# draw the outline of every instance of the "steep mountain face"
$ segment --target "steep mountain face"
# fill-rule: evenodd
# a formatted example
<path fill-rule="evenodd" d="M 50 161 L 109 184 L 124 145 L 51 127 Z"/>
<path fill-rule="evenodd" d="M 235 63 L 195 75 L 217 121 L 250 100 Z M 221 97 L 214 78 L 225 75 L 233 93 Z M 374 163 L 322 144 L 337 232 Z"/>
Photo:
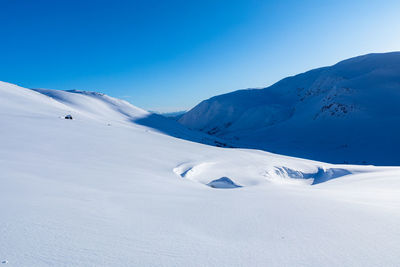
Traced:
<path fill-rule="evenodd" d="M 262 89 L 241 90 L 211 98 L 202 102 L 187 113 L 178 121 L 184 125 L 223 138 L 235 146 L 267 150 L 280 153 L 336 163 L 353 163 L 387 165 L 400 165 L 398 153 L 400 149 L 400 91 L 400 52 L 380 54 L 370 54 L 342 61 L 333 66 L 316 69 L 291 77 L 286 78 L 269 87 Z"/>

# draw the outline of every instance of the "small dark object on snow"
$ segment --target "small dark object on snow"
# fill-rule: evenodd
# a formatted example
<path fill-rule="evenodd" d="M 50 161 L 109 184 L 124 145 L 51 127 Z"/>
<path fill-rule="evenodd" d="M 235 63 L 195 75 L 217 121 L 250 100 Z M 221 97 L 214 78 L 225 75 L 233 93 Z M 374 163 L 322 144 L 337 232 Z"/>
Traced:
<path fill-rule="evenodd" d="M 73 119 L 71 115 L 67 115 L 66 114 L 65 119 L 69 119 L 72 120 Z"/>
<path fill-rule="evenodd" d="M 221 177 L 220 179 L 214 180 L 207 184 L 209 186 L 213 188 L 224 189 L 228 189 L 242 187 L 242 186 L 235 183 L 229 178 L 227 177 Z"/>

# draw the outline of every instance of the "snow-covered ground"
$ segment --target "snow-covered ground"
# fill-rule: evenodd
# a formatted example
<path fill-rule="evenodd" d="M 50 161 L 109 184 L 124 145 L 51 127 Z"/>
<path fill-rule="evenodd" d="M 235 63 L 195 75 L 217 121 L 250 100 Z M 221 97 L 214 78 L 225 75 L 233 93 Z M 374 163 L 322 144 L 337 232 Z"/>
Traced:
<path fill-rule="evenodd" d="M 0 261 L 9 266 L 399 266 L 400 259 L 400 167 L 388 167 L 335 165 L 283 156 L 256 150 L 221 148 L 201 144 L 172 137 L 166 134 L 184 135 L 191 140 L 202 139 L 202 135 L 179 127 L 171 120 L 165 121 L 127 103 L 101 94 L 77 91 L 31 90 L 0 82 Z M 66 114 L 72 114 L 73 120 L 63 119 Z M 152 125 L 143 123 L 150 116 Z"/>
<path fill-rule="evenodd" d="M 241 90 L 213 97 L 202 102 L 180 118 L 179 122 L 191 128 L 204 131 L 224 139 L 228 143 L 238 147 L 255 148 L 287 155 L 335 163 L 341 163 L 385 165 L 400 165 L 400 52 L 379 54 L 370 54 L 342 61 L 332 66 L 313 70 L 291 77 L 286 78 L 269 87 L 263 89 Z"/>

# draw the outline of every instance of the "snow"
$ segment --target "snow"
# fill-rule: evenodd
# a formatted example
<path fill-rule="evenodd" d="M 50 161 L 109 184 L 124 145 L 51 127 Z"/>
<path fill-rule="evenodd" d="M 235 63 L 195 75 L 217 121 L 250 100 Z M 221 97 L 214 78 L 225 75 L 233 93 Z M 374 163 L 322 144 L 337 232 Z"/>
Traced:
<path fill-rule="evenodd" d="M 227 189 L 232 188 L 237 188 L 242 186 L 235 184 L 232 180 L 227 177 L 221 177 L 221 178 L 214 180 L 207 184 L 209 186 L 213 188 Z"/>
<path fill-rule="evenodd" d="M 400 260 L 400 167 L 337 165 L 283 156 L 258 150 L 222 148 L 191 142 L 204 138 L 201 134 L 184 129 L 172 120 L 162 119 L 120 100 L 96 93 L 76 91 L 32 90 L 0 82 L 0 169 L 0 261 L 12 266 L 396 266 Z M 226 189 L 210 187 L 219 180 L 224 185 L 233 183 L 241 187 Z M 160 128 L 186 135 L 186 140 L 173 137 Z M 136 122 L 152 117 L 153 127 Z M 64 120 L 66 114 L 72 114 L 73 120 Z"/>
<path fill-rule="evenodd" d="M 333 66 L 313 70 L 291 77 L 286 78 L 269 87 L 262 89 L 241 90 L 211 98 L 202 102 L 180 118 L 179 122 L 191 128 L 203 131 L 226 140 L 228 144 L 237 147 L 261 149 L 287 155 L 335 163 L 369 164 L 380 165 L 399 165 L 400 135 L 400 52 L 379 54 L 371 54 L 342 61 Z"/>

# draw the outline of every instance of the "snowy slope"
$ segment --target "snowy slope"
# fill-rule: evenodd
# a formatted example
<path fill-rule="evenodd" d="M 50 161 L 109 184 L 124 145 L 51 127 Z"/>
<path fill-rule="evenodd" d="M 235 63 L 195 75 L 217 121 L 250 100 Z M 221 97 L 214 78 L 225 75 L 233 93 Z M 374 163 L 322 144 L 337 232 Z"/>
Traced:
<path fill-rule="evenodd" d="M 218 148 L 175 138 L 135 122 L 132 118 L 145 118 L 148 113 L 122 101 L 94 93 L 39 90 L 35 91 L 0 82 L 0 212 L 0 262 L 7 262 L 10 266 L 396 266 L 400 260 L 400 168 L 390 167 L 335 165 L 283 156 L 255 150 Z M 62 117 L 70 112 L 74 120 L 66 120 Z"/>
<path fill-rule="evenodd" d="M 354 163 L 386 165 L 399 165 L 400 135 L 400 52 L 382 54 L 371 54 L 345 60 L 333 66 L 317 69 L 284 79 L 269 87 L 262 89 L 242 90 L 214 97 L 202 102 L 182 117 L 179 122 L 191 128 L 203 131 L 225 139 L 235 146 L 261 149 L 284 154 L 337 163 L 349 162 Z"/>
<path fill-rule="evenodd" d="M 149 112 L 134 106 L 126 101 L 114 98 L 101 93 L 75 90 L 64 91 L 47 89 L 33 89 L 36 91 L 51 98 L 69 107 L 64 111 L 74 117 L 79 114 L 78 118 L 81 116 L 109 124 L 112 122 L 121 125 L 132 125 L 132 122 L 149 127 L 158 132 L 164 133 L 179 138 L 207 144 L 221 146 L 225 146 L 224 140 L 196 131 L 192 131 L 185 127 L 160 115 Z"/>

